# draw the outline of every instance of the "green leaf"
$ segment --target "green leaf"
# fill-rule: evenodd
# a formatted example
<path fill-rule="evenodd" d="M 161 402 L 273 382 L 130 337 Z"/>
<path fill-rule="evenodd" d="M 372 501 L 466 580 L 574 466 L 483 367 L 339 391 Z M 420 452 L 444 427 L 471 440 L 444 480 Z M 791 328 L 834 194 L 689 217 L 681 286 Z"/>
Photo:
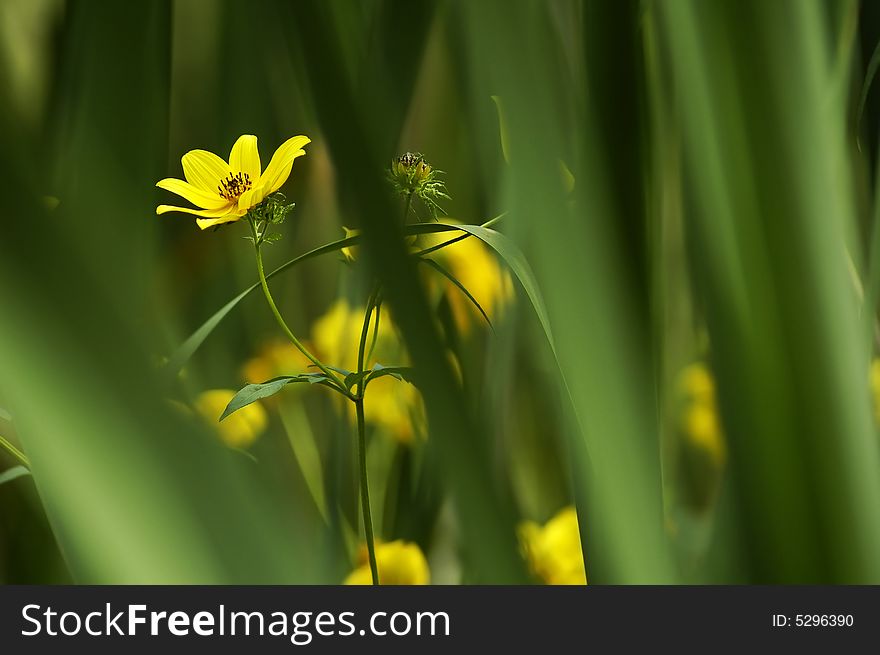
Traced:
<path fill-rule="evenodd" d="M 249 294 L 260 288 L 260 283 L 255 283 L 237 295 L 214 314 L 184 341 L 175 351 L 169 359 L 164 368 L 169 376 L 176 375 L 194 353 L 225 317 Z M 361 235 L 358 234 L 323 245 L 296 257 L 281 265 L 266 276 L 268 280 L 302 262 L 326 254 L 339 251 L 343 248 L 356 245 L 361 241 Z M 503 213 L 480 226 L 461 226 L 436 223 L 426 224 L 413 224 L 405 226 L 403 230 L 405 236 L 462 230 L 466 227 L 487 227 L 496 223 L 503 218 Z"/>
<path fill-rule="evenodd" d="M 0 408 L 0 420 L 3 420 L 8 422 L 12 422 L 12 417 L 10 413 L 6 410 L 1 407 Z"/>
<path fill-rule="evenodd" d="M 361 372 L 351 372 L 345 376 L 343 381 L 346 389 L 351 390 L 364 376 L 369 374 L 370 371 L 363 371 Z"/>
<path fill-rule="evenodd" d="M 401 366 L 395 367 L 386 367 L 380 364 L 375 364 L 369 373 L 365 383 L 365 387 L 371 381 L 386 376 L 391 376 L 398 380 L 410 383 L 415 385 L 415 369 L 412 367 Z"/>
<path fill-rule="evenodd" d="M 487 314 L 477 300 L 461 282 L 450 272 L 437 262 L 431 259 L 425 258 L 420 258 L 419 261 L 426 264 L 438 272 L 458 288 L 480 313 L 490 328 L 494 330 L 490 319 Z"/>
<path fill-rule="evenodd" d="M 220 417 L 221 421 L 234 412 L 258 400 L 275 394 L 288 384 L 306 382 L 313 384 L 323 384 L 333 387 L 332 383 L 328 377 L 322 373 L 306 373 L 293 376 L 281 376 L 262 383 L 247 385 L 235 394 Z"/>
<path fill-rule="evenodd" d="M 347 389 L 351 389 L 362 379 L 364 379 L 364 390 L 371 380 L 386 376 L 392 376 L 398 380 L 407 382 L 414 383 L 414 369 L 410 367 L 396 366 L 398 367 L 387 367 L 377 363 L 369 370 L 349 373 L 345 378 L 344 383 Z"/>
<path fill-rule="evenodd" d="M 25 466 L 16 466 L 1 473 L 0 474 L 0 485 L 30 474 L 30 472 Z"/>
<path fill-rule="evenodd" d="M 533 272 L 525 256 L 515 243 L 507 236 L 485 226 L 465 225 L 452 226 L 474 236 L 482 241 L 496 252 L 508 266 L 524 290 L 540 322 L 547 340 L 555 356 L 556 349 L 548 315 L 545 304 Z"/>

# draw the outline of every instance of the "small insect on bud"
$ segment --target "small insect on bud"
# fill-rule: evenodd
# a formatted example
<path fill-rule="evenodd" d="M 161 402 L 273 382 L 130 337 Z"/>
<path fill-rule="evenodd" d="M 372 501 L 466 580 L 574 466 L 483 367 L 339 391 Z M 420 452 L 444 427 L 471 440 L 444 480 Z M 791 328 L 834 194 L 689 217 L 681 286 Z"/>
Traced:
<path fill-rule="evenodd" d="M 444 182 L 438 178 L 443 172 L 435 169 L 429 164 L 421 153 L 408 152 L 392 160 L 389 172 L 389 179 L 396 192 L 403 197 L 420 199 L 428 209 L 432 218 L 436 218 L 438 213 L 445 213 L 437 202 L 442 199 L 449 199 Z"/>

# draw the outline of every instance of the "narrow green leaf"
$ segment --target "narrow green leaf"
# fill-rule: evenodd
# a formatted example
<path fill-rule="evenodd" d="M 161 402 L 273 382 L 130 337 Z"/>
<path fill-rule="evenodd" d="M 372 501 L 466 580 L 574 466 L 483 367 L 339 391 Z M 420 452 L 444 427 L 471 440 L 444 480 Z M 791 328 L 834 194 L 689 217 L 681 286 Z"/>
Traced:
<path fill-rule="evenodd" d="M 556 349 L 548 315 L 545 304 L 533 272 L 525 256 L 515 243 L 510 238 L 503 234 L 484 226 L 466 225 L 459 225 L 454 227 L 478 238 L 495 251 L 505 262 L 521 285 L 538 317 L 548 342 L 555 355 Z"/>
<path fill-rule="evenodd" d="M 351 390 L 364 376 L 369 374 L 369 371 L 362 371 L 360 372 L 351 372 L 345 376 L 343 381 L 346 389 Z"/>
<path fill-rule="evenodd" d="M 428 258 L 420 258 L 419 261 L 426 264 L 438 272 L 458 288 L 480 313 L 490 328 L 494 330 L 490 319 L 487 314 L 477 300 L 461 282 L 450 272 L 437 262 Z"/>
<path fill-rule="evenodd" d="M 0 474 L 0 485 L 30 474 L 30 472 L 25 466 L 16 466 L 1 473 Z"/>
<path fill-rule="evenodd" d="M 288 384 L 306 382 L 313 384 L 325 384 L 332 385 L 331 381 L 323 373 L 307 373 L 294 376 L 281 376 L 262 383 L 246 385 L 233 397 L 220 417 L 221 421 L 234 412 L 258 400 L 275 394 Z"/>
<path fill-rule="evenodd" d="M 385 367 L 380 364 L 376 364 L 368 374 L 365 384 L 365 388 L 372 380 L 386 376 L 391 376 L 398 380 L 410 383 L 415 384 L 416 375 L 414 367 L 397 366 L 399 367 Z"/>

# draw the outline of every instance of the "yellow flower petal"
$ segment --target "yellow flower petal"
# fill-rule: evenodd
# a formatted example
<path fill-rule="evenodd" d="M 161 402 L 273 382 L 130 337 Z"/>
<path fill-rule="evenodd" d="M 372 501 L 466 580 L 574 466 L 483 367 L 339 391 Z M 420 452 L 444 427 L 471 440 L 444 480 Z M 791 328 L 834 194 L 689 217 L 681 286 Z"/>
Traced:
<path fill-rule="evenodd" d="M 172 178 L 168 178 L 158 181 L 156 186 L 176 194 L 203 209 L 218 209 L 229 204 L 227 200 L 223 198 L 217 193 L 210 194 L 184 181 Z"/>
<path fill-rule="evenodd" d="M 245 173 L 249 176 L 252 183 L 256 184 L 260 177 L 261 171 L 261 164 L 257 144 L 257 137 L 253 135 L 241 135 L 232 147 L 229 158 L 229 168 L 234 173 L 240 172 Z"/>
<path fill-rule="evenodd" d="M 209 218 L 216 218 L 228 215 L 238 216 L 234 207 L 228 203 L 222 207 L 215 209 L 195 209 L 191 208 L 166 205 L 159 205 L 155 212 L 159 215 L 169 212 L 179 212 L 191 214 L 202 217 Z"/>
<path fill-rule="evenodd" d="M 417 544 L 401 540 L 397 540 L 392 542 L 376 544 L 376 558 L 380 584 L 387 585 L 426 585 L 430 583 L 430 571 L 426 558 Z M 348 575 L 343 584 L 348 585 L 369 585 L 373 582 L 368 562 L 364 563 Z"/>
<path fill-rule="evenodd" d="M 186 180 L 191 184 L 200 189 L 209 193 L 218 193 L 218 188 L 222 180 L 230 174 L 228 164 L 215 154 L 204 150 L 192 150 L 184 155 L 181 160 Z"/>
<path fill-rule="evenodd" d="M 542 527 L 530 521 L 520 524 L 519 533 L 531 570 L 548 585 L 582 585 L 587 584 L 580 539 L 577 515 L 575 508 L 569 505 L 561 510 Z"/>
<path fill-rule="evenodd" d="M 197 218 L 196 222 L 199 228 L 203 230 L 213 226 L 233 222 L 239 220 L 242 216 L 235 214 L 228 214 L 228 215 L 216 218 Z"/>
<path fill-rule="evenodd" d="M 273 193 L 279 189 L 289 177 L 294 159 L 305 154 L 303 147 L 311 141 L 308 137 L 300 135 L 292 137 L 283 143 L 275 152 L 260 180 L 260 186 L 264 187 L 266 196 Z"/>
<path fill-rule="evenodd" d="M 219 417 L 229 402 L 235 395 L 234 391 L 226 389 L 213 389 L 202 392 L 195 400 L 193 404 L 196 411 L 227 445 L 238 448 L 248 448 L 265 430 L 268 423 L 268 417 L 264 408 L 257 402 L 242 408 L 230 415 L 221 422 Z"/>
<path fill-rule="evenodd" d="M 264 188 L 260 185 L 258 185 L 242 194 L 239 198 L 237 204 L 238 209 L 244 213 L 261 202 L 265 197 Z"/>

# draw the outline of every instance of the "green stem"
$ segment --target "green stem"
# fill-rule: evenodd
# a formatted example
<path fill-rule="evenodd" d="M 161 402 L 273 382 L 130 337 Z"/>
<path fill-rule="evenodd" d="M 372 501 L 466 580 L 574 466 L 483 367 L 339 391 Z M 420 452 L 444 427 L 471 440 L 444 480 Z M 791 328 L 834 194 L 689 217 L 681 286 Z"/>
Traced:
<path fill-rule="evenodd" d="M 262 289 L 272 312 L 278 324 L 299 351 L 324 373 L 336 386 L 339 391 L 348 398 L 352 397 L 338 376 L 328 368 L 301 343 L 286 324 L 269 290 L 262 260 L 261 249 L 256 228 L 252 220 L 251 225 L 253 234 L 258 272 Z"/>
<path fill-rule="evenodd" d="M 358 433 L 358 452 L 360 471 L 360 483 L 361 499 L 365 536 L 373 585 L 379 585 L 379 579 L 375 548 L 369 493 L 367 466 L 364 409 L 364 401 L 362 397 L 354 400 L 356 410 Z"/>
<path fill-rule="evenodd" d="M 354 401 L 356 409 L 358 436 L 358 454 L 360 470 L 360 476 L 361 498 L 364 529 L 373 584 L 378 586 L 379 582 L 370 504 L 366 452 L 365 422 L 364 415 L 364 396 L 365 386 L 363 377 L 365 348 L 372 314 L 379 292 L 379 287 L 377 283 L 367 302 L 359 343 L 357 367 L 358 379 Z"/>
<path fill-rule="evenodd" d="M 0 436 L 0 446 L 10 454 L 29 470 L 31 469 L 30 462 L 26 455 L 13 444 L 2 436 Z"/>
<path fill-rule="evenodd" d="M 406 224 L 410 211 L 414 192 L 411 191 L 408 195 L 407 198 L 404 213 L 404 217 L 403 221 L 405 225 Z"/>

